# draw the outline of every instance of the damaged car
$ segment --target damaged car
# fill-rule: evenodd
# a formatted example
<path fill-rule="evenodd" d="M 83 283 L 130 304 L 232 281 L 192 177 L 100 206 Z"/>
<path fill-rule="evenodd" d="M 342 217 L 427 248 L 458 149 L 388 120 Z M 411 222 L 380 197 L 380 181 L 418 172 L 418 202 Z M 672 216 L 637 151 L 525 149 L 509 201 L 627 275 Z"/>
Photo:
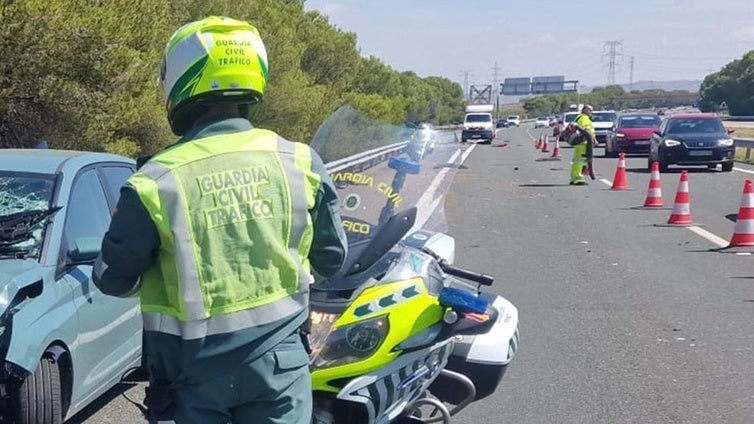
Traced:
<path fill-rule="evenodd" d="M 120 188 L 135 169 L 134 160 L 111 154 L 41 149 L 0 149 L 0 422 L 31 423 L 59 423 L 72 416 L 119 382 L 124 374 L 141 364 L 142 322 L 137 298 L 123 299 L 102 295 L 91 280 L 92 269 L 118 200 Z"/>

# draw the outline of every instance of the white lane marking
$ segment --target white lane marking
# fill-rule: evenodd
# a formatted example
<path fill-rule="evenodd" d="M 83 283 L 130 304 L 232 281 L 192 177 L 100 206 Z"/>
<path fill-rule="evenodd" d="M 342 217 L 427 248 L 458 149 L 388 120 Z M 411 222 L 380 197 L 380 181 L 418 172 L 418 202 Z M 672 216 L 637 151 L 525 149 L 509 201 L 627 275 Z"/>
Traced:
<path fill-rule="evenodd" d="M 741 172 L 750 174 L 754 174 L 754 171 L 752 170 L 743 169 L 743 168 L 734 167 L 733 170 Z"/>
<path fill-rule="evenodd" d="M 459 166 L 463 164 L 471 152 L 476 146 L 476 143 L 470 145 L 469 146 L 466 150 L 462 155 L 460 164 L 459 165 Z"/>
<path fill-rule="evenodd" d="M 434 199 L 436 191 L 440 188 L 440 185 L 446 177 L 451 168 L 449 167 L 440 171 L 417 203 L 417 216 L 413 228 L 416 229 L 421 228 L 431 216 L 440 204 L 440 199 Z M 475 148 L 476 144 L 472 144 L 462 153 L 456 151 L 446 162 L 451 164 L 455 162 L 460 154 L 461 157 L 457 166 L 460 167 L 464 162 L 472 150 Z"/>
<path fill-rule="evenodd" d="M 727 241 L 716 235 L 697 226 L 690 226 L 685 228 L 689 229 L 688 230 L 700 236 L 717 245 L 722 248 L 727 247 L 730 243 Z"/>
<path fill-rule="evenodd" d="M 697 226 L 684 227 L 690 231 L 706 239 L 716 245 L 722 248 L 729 246 L 730 243 L 724 239 L 716 235 Z M 600 179 L 601 182 L 608 186 L 612 187 L 612 181 L 605 179 Z M 754 173 L 754 172 L 744 170 L 744 171 Z"/>

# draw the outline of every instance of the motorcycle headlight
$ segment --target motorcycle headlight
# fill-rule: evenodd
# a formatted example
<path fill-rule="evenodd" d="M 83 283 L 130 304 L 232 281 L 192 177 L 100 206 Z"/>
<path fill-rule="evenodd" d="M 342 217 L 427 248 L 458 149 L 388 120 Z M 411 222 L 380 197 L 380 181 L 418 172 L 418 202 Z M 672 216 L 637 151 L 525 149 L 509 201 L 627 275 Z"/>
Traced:
<path fill-rule="evenodd" d="M 677 146 L 681 144 L 681 142 L 676 140 L 670 139 L 665 139 L 663 142 L 664 146 L 669 147 Z"/>
<path fill-rule="evenodd" d="M 719 145 L 722 146 L 733 146 L 734 144 L 734 140 L 732 139 L 722 139 L 724 140 L 719 140 Z"/>
<path fill-rule="evenodd" d="M 328 332 L 327 338 L 320 338 L 315 344 L 315 325 L 312 319 L 312 348 L 313 358 L 311 364 L 313 369 L 337 366 L 355 362 L 370 356 L 381 346 L 387 334 L 389 327 L 387 315 L 344 326 Z M 321 335 L 323 327 L 316 331 Z M 333 320 L 329 327 L 332 328 Z"/>

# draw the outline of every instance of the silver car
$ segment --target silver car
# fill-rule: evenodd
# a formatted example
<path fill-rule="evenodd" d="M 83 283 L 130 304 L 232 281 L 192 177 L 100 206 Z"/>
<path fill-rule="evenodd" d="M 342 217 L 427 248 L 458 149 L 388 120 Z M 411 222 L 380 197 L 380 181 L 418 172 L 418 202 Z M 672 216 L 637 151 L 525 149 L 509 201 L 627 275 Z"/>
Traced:
<path fill-rule="evenodd" d="M 0 404 L 1 422 L 15 422 L 19 424 L 59 423 L 79 411 L 117 383 L 126 371 L 141 364 L 142 326 L 138 299 L 121 299 L 102 295 L 91 281 L 92 267 L 119 197 L 119 189 L 136 168 L 133 160 L 111 154 L 48 150 L 26 150 L 0 149 Z"/>

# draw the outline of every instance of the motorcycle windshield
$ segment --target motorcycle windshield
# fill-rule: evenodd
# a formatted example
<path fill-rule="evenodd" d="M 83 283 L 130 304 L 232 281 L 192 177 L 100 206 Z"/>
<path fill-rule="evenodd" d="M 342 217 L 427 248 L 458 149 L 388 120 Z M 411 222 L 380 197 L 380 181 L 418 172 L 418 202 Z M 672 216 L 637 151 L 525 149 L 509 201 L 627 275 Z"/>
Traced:
<path fill-rule="evenodd" d="M 448 228 L 443 209 L 447 193 L 461 159 L 460 146 L 453 131 L 436 130 L 426 125 L 394 125 L 381 123 L 367 117 L 348 106 L 344 106 L 331 115 L 319 128 L 310 145 L 322 158 L 336 187 L 340 202 L 343 225 L 349 241 L 349 257 L 345 263 L 351 263 L 375 250 L 374 243 L 370 244 L 381 231 L 388 231 L 385 225 L 392 216 L 416 207 L 416 219 L 412 229 L 406 228 L 402 236 L 416 229 L 445 232 Z M 342 276 L 316 283 L 319 290 L 351 290 L 364 283 L 364 278 L 347 278 Z M 380 258 L 372 258 L 364 264 L 364 270 Z M 382 246 L 386 252 L 393 246 Z"/>

